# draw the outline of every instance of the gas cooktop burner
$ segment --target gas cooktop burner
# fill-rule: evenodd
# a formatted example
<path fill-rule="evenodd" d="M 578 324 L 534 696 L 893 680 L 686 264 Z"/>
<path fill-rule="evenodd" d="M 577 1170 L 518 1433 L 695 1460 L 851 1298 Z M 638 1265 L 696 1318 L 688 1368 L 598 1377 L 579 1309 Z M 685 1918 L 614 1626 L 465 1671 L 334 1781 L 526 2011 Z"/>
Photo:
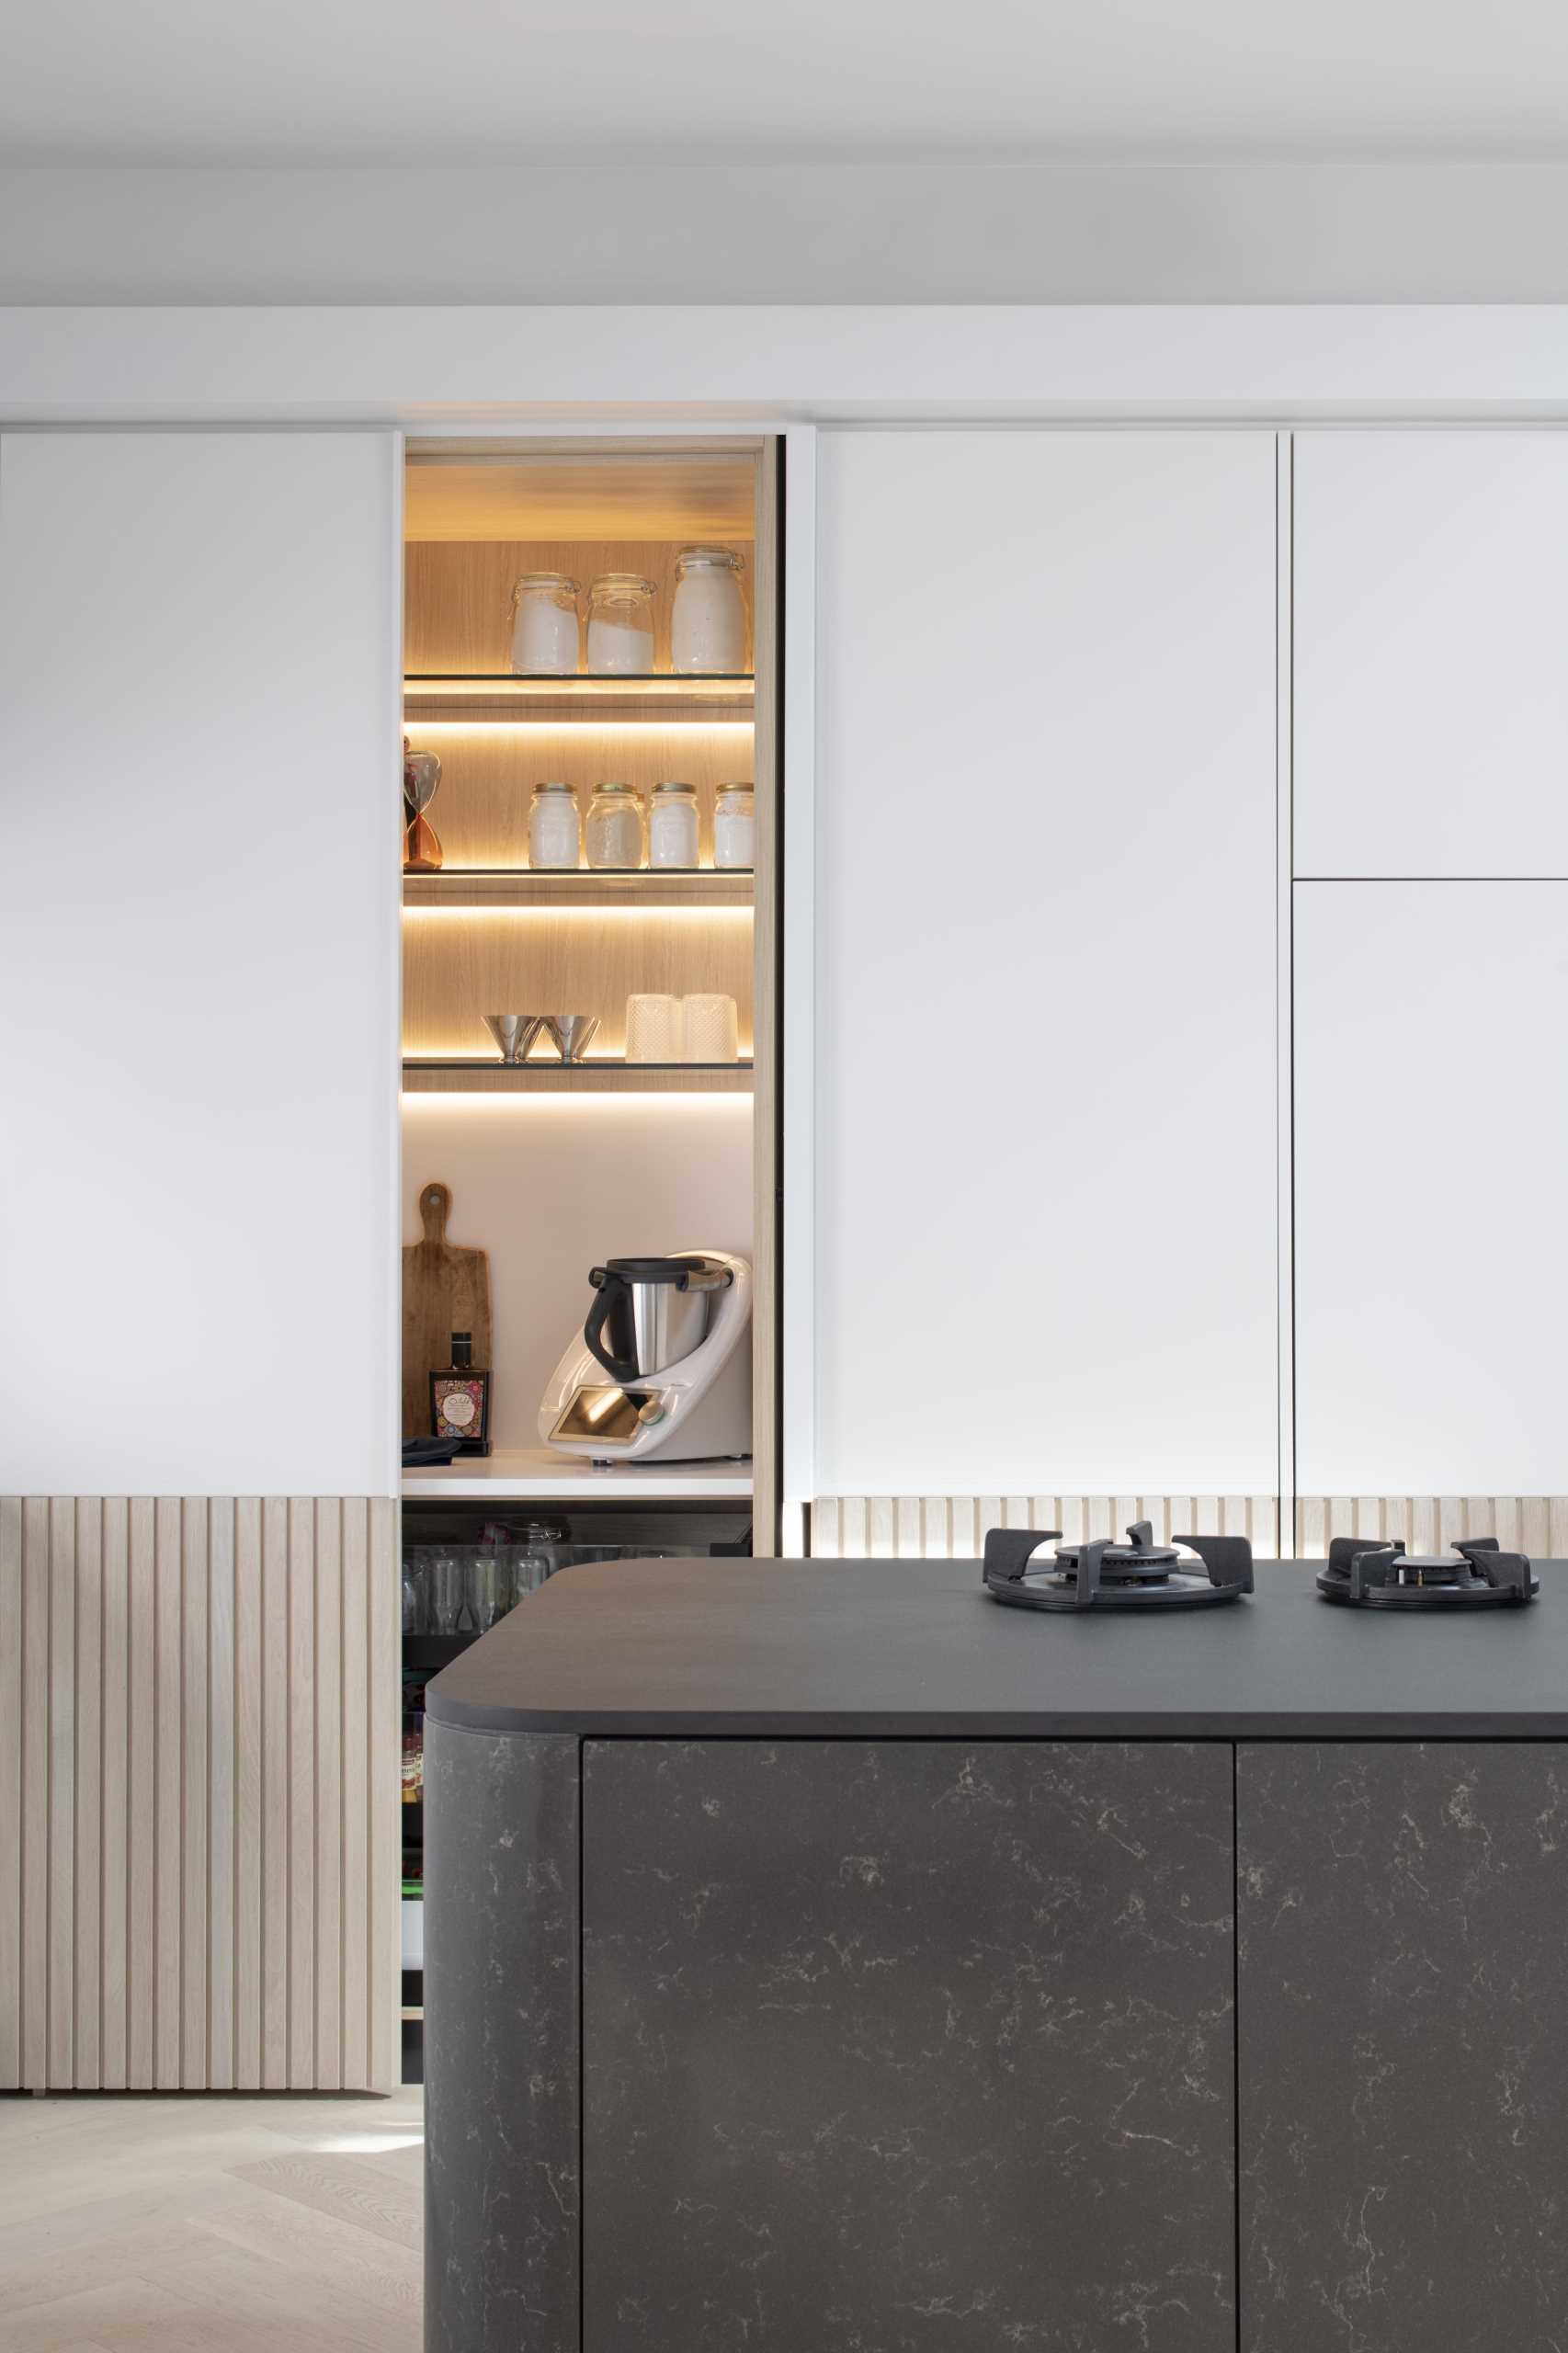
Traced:
<path fill-rule="evenodd" d="M 1502 1552 L 1494 1537 L 1457 1542 L 1448 1553 L 1436 1556 L 1410 1556 L 1399 1544 L 1373 1545 L 1365 1539 L 1341 1537 L 1331 1540 L 1327 1566 L 1317 1576 L 1318 1590 L 1328 1599 L 1346 1605 L 1379 1608 L 1432 1608 L 1522 1606 L 1533 1600 L 1540 1591 L 1528 1556 Z"/>
<path fill-rule="evenodd" d="M 1246 1539 L 1228 1536 L 1178 1536 L 1172 1545 L 1155 1546 L 1151 1523 L 1139 1521 L 1128 1529 L 1126 1545 L 1104 1540 L 1058 1545 L 1053 1562 L 1032 1566 L 1032 1557 L 1040 1546 L 1060 1537 L 1061 1531 L 992 1529 L 984 1538 L 983 1585 L 993 1598 L 1009 1606 L 1049 1610 L 1203 1606 L 1233 1599 L 1253 1590 L 1252 1553 Z M 1178 1545 L 1199 1556 L 1196 1564 L 1176 1549 Z"/>

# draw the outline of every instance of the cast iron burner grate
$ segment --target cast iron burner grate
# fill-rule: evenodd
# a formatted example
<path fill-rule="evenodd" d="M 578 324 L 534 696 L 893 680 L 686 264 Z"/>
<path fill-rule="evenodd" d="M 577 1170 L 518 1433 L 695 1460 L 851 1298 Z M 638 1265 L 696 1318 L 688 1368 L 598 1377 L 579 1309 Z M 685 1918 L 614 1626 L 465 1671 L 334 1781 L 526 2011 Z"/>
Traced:
<path fill-rule="evenodd" d="M 1040 1546 L 1060 1538 L 1061 1531 L 991 1529 L 985 1537 L 983 1575 L 985 1590 L 996 1600 L 1009 1606 L 1047 1610 L 1198 1607 L 1233 1600 L 1253 1590 L 1252 1552 L 1247 1539 L 1231 1536 L 1178 1535 L 1171 1545 L 1155 1546 L 1151 1524 L 1142 1520 L 1129 1527 L 1125 1545 L 1104 1540 L 1058 1546 L 1053 1562 L 1032 1567 L 1032 1557 Z M 1199 1556 L 1197 1564 L 1183 1557 L 1177 1545 Z"/>
<path fill-rule="evenodd" d="M 1336 1537 L 1331 1540 L 1327 1564 L 1315 1580 L 1324 1597 L 1344 1605 L 1372 1608 L 1436 1608 L 1523 1606 L 1536 1598 L 1540 1589 L 1527 1555 L 1501 1552 L 1496 1538 L 1478 1538 L 1456 1543 L 1447 1554 L 1413 1557 L 1399 1544 L 1375 1545 L 1361 1538 Z"/>

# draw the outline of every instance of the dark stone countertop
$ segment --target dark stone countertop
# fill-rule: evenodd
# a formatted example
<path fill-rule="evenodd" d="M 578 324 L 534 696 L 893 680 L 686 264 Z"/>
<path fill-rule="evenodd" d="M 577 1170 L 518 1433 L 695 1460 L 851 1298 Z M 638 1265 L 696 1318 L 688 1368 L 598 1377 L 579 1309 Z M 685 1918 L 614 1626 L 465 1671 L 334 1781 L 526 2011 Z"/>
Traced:
<path fill-rule="evenodd" d="M 1233 1604 L 1187 1610 L 1050 1614 L 1003 1608 L 983 1593 L 978 1562 L 874 1560 L 768 1563 L 697 1558 L 585 1564 L 562 1572 L 427 1686 L 427 1712 L 438 1723 L 483 1731 L 653 1736 L 844 1736 L 1568 1739 L 1568 1563 L 1538 1563 L 1541 1597 L 1529 1608 L 1407 1613 L 1339 1608 L 1318 1597 L 1314 1563 L 1258 1562 L 1256 1595 Z"/>

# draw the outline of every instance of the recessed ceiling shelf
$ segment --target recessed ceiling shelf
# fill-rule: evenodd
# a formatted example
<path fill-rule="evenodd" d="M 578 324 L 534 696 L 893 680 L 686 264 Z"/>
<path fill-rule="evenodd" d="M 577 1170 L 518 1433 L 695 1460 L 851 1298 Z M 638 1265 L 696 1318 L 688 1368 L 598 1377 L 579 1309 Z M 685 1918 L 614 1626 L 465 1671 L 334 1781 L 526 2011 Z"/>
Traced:
<path fill-rule="evenodd" d="M 410 674 L 404 677 L 404 713 L 409 721 L 541 721 L 599 723 L 626 720 L 748 722 L 754 715 L 755 680 L 751 674 L 717 676 L 695 676 L 661 674 L 623 676 L 587 676 L 520 677 L 510 674 Z"/>
<path fill-rule="evenodd" d="M 632 1063 L 611 1058 L 592 1059 L 574 1065 L 540 1059 L 514 1066 L 475 1058 L 415 1058 L 403 1062 L 403 1093 L 722 1093 L 749 1094 L 754 1085 L 751 1061 L 712 1064 L 674 1063 Z"/>
<path fill-rule="evenodd" d="M 478 910 L 512 907 L 630 907 L 652 911 L 681 907 L 750 908 L 754 900 L 754 877 L 751 870 L 539 870 L 473 867 L 403 876 L 403 895 L 405 907 L 440 907 Z"/>

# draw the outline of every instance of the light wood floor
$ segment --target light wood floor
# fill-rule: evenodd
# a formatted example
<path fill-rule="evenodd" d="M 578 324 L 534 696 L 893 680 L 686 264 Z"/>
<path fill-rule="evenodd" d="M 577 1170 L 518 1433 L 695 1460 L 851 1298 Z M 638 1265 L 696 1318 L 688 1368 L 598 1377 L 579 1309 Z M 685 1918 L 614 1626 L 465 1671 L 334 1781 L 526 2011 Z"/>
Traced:
<path fill-rule="evenodd" d="M 82 2096 L 0 2097 L 0 2353 L 417 2353 L 421 2334 L 423 2095 L 411 2087 L 393 2097 Z"/>

